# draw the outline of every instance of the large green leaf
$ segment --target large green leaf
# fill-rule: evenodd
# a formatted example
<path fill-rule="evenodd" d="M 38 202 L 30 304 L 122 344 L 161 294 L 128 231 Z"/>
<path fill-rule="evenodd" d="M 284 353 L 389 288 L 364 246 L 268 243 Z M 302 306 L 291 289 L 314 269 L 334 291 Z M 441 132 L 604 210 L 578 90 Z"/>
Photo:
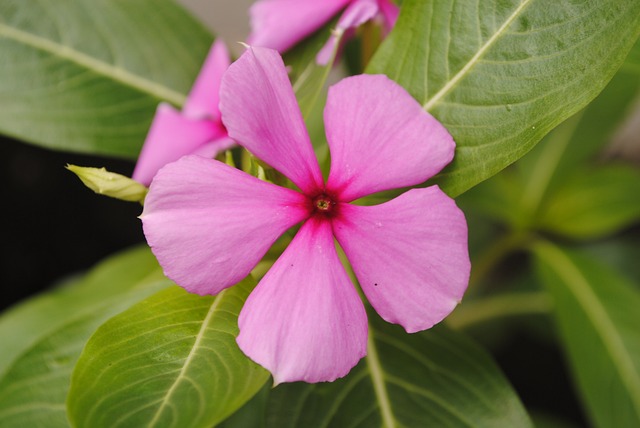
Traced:
<path fill-rule="evenodd" d="M 159 100 L 166 100 L 178 106 L 182 104 L 212 40 L 211 35 L 196 21 L 170 0 L 58 0 L 54 3 L 40 0 L 0 0 L 0 125 L 0 133 L 53 149 L 131 157 L 137 156 Z"/>
<path fill-rule="evenodd" d="M 267 426 L 276 427 L 380 427 L 413 427 L 436 426 L 459 427 L 531 427 L 529 419 L 512 388 L 487 354 L 464 337 L 439 326 L 425 332 L 408 335 L 401 328 L 376 320 L 370 332 L 368 355 L 348 376 L 333 383 L 317 384 L 296 383 L 279 385 L 271 394 Z"/>
<path fill-rule="evenodd" d="M 640 3 L 636 0 L 595 0 L 573 1 L 541 0 L 448 0 L 436 1 L 408 0 L 403 3 L 401 14 L 394 30 L 376 54 L 367 71 L 373 73 L 385 73 L 402 85 L 449 129 L 458 144 L 455 160 L 436 181 L 454 197 L 496 173 L 525 154 L 550 130 L 591 101 L 603 88 L 617 70 L 640 33 Z"/>
<path fill-rule="evenodd" d="M 640 39 L 634 46 L 621 68 L 598 97 L 585 108 L 558 126 L 550 133 L 530 152 L 513 166 L 466 193 L 460 200 L 462 205 L 504 222 L 517 229 L 528 229 L 539 226 L 541 217 L 549 217 L 552 213 L 546 213 L 551 199 L 556 207 L 551 210 L 556 211 L 559 202 L 567 192 L 568 180 L 573 181 L 572 187 L 589 187 L 595 180 L 584 174 L 585 165 L 589 165 L 594 157 L 610 139 L 619 127 L 633 112 L 634 103 L 640 92 Z M 582 186 L 580 181 L 581 173 L 586 179 Z"/>
<path fill-rule="evenodd" d="M 250 278 L 216 296 L 200 296 L 188 293 L 177 287 L 163 291 L 115 317 L 100 327 L 88 343 L 74 371 L 68 402 L 69 417 L 73 425 L 84 427 L 152 426 L 173 427 L 209 427 L 227 417 L 253 396 L 267 380 L 268 373 L 245 357 L 234 340 L 238 333 L 237 316 L 254 283 Z"/>
<path fill-rule="evenodd" d="M 65 402 L 73 368 L 89 336 L 106 320 L 149 295 L 170 284 L 150 255 L 148 249 L 131 251 L 102 264 L 84 280 L 76 281 L 71 285 L 17 307 L 8 313 L 0 322 L 1 339 L 3 346 L 3 364 L 8 365 L 0 380 L 0 427 L 42 426 L 51 427 L 69 427 L 66 415 Z"/>
<path fill-rule="evenodd" d="M 560 187 L 567 186 L 567 180 L 572 180 L 576 185 L 576 176 L 585 171 L 575 171 L 582 168 L 611 139 L 615 132 L 634 110 L 635 101 L 640 93 L 640 39 L 634 46 L 621 68 L 603 91 L 591 104 L 555 129 L 537 146 L 518 163 L 516 175 L 508 179 L 522 183 L 522 188 L 516 201 L 528 225 L 533 222 L 548 209 L 549 199 L 555 199 L 552 203 L 557 205 L 558 199 L 563 197 Z M 584 183 L 585 188 L 591 183 Z"/>
<path fill-rule="evenodd" d="M 555 300 L 555 309 L 560 333 L 578 388 L 595 425 L 601 427 L 640 427 L 640 328 L 640 294 L 624 279 L 592 258 L 576 252 L 563 249 L 548 243 L 540 243 L 535 248 L 537 269 L 544 284 Z"/>

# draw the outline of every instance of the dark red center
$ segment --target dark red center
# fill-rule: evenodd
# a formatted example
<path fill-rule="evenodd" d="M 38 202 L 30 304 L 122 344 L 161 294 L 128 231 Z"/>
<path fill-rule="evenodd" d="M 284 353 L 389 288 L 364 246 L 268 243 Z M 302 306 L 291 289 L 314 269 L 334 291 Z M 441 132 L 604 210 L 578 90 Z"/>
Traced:
<path fill-rule="evenodd" d="M 312 209 L 314 213 L 326 216 L 331 216 L 335 215 L 337 204 L 334 199 L 330 196 L 323 193 L 318 195 L 312 199 Z"/>

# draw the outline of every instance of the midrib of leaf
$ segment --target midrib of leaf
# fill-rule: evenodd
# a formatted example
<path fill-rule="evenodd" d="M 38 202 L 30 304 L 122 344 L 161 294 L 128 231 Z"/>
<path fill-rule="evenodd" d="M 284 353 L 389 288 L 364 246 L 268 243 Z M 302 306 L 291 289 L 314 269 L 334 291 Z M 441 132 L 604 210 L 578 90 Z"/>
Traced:
<path fill-rule="evenodd" d="M 384 374 L 372 333 L 373 329 L 369 325 L 369 332 L 367 348 L 367 354 L 366 361 L 371 378 L 375 395 L 380 406 L 380 410 L 383 423 L 383 426 L 387 428 L 394 428 L 397 426 L 386 387 L 385 383 Z"/>
<path fill-rule="evenodd" d="M 226 291 L 226 290 L 217 295 L 211 305 L 204 319 L 201 327 L 197 335 L 193 345 L 177 377 L 167 392 L 163 400 L 150 423 L 149 422 L 149 427 L 153 427 L 158 423 L 165 408 L 168 404 L 173 394 L 177 387 L 184 378 L 193 358 L 197 351 L 204 336 L 209 324 L 215 313 Z"/>
<path fill-rule="evenodd" d="M 106 77 L 159 99 L 168 101 L 178 106 L 182 106 L 186 99 L 185 95 L 157 83 L 134 74 L 126 70 L 98 60 L 68 46 L 53 42 L 44 38 L 16 29 L 0 23 L 0 35 L 15 41 L 64 59 L 79 65 Z"/>
<path fill-rule="evenodd" d="M 424 111 L 429 111 L 462 80 L 479 61 L 481 58 L 505 32 L 512 23 L 520 14 L 533 0 L 523 0 L 514 11 L 488 40 L 481 47 L 476 53 L 464 66 L 461 70 L 457 73 L 432 97 L 423 106 Z"/>
<path fill-rule="evenodd" d="M 640 418 L 640 375 L 636 371 L 633 363 L 626 351 L 623 341 L 597 296 L 591 290 L 586 279 L 579 270 L 564 253 L 548 242 L 544 244 L 538 244 L 544 251 L 538 252 L 546 261 L 549 265 L 554 267 L 559 276 L 563 279 L 582 307 L 601 339 L 614 362 L 614 366 L 617 370 L 622 383 L 628 391 L 636 413 Z"/>

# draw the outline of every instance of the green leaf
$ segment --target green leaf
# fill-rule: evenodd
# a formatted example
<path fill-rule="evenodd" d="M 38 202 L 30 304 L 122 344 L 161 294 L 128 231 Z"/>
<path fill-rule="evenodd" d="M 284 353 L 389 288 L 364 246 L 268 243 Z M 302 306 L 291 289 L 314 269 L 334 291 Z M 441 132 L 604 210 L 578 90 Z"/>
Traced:
<path fill-rule="evenodd" d="M 74 371 L 68 402 L 69 418 L 74 426 L 91 427 L 140 426 L 187 427 L 209 427 L 227 417 L 253 396 L 267 380 L 268 373 L 248 359 L 238 348 L 234 338 L 238 335 L 237 316 L 254 283 L 252 279 L 248 279 L 216 296 L 197 296 L 176 287 L 161 292 L 115 317 L 100 327 L 88 343 Z"/>
<path fill-rule="evenodd" d="M 321 97 L 320 96 L 333 65 L 334 60 L 337 53 L 337 48 L 333 53 L 331 60 L 325 66 L 316 64 L 316 56 L 319 51 L 325 44 L 330 37 L 331 33 L 331 29 L 335 27 L 337 19 L 334 19 L 313 34 L 284 55 L 284 62 L 291 69 L 290 76 L 295 94 L 304 119 L 308 121 L 310 115 L 313 111 Z"/>
<path fill-rule="evenodd" d="M 531 423 L 514 391 L 487 354 L 463 336 L 439 326 L 428 331 L 409 335 L 400 328 L 375 319 L 370 334 L 368 355 L 348 376 L 333 383 L 315 384 L 294 383 L 280 385 L 272 391 L 267 427 L 315 427 L 338 426 L 361 427 L 419 427 L 423 426 L 472 427 L 530 427 Z"/>
<path fill-rule="evenodd" d="M 624 233 L 615 235 L 613 237 L 583 244 L 580 248 L 592 257 L 596 258 L 631 280 L 634 284 L 636 289 L 640 290 L 640 265 L 637 260 L 640 260 L 640 228 L 634 228 Z"/>
<path fill-rule="evenodd" d="M 330 37 L 331 31 L 335 27 L 338 18 L 335 18 L 284 55 L 284 62 L 290 69 L 290 76 L 293 88 L 316 154 L 323 172 L 328 173 L 329 157 L 329 152 L 324 129 L 323 108 L 326 101 L 326 83 L 332 68 L 338 50 L 334 50 L 331 60 L 324 66 L 316 64 L 316 54 L 325 44 Z"/>
<path fill-rule="evenodd" d="M 583 107 L 597 95 L 618 69 L 640 33 L 640 2 L 633 0 L 596 0 L 574 1 L 540 0 L 438 1 L 406 0 L 403 5 L 396 27 L 374 57 L 367 71 L 373 73 L 385 73 L 402 85 L 430 112 L 444 124 L 457 142 L 457 152 L 453 162 L 436 180 L 450 195 L 455 196 L 493 175 L 525 154 L 550 130 Z"/>
<path fill-rule="evenodd" d="M 522 183 L 519 197 L 515 199 L 529 224 L 533 222 L 545 208 L 547 201 L 556 191 L 578 168 L 582 168 L 612 137 L 617 129 L 634 110 L 634 102 L 640 93 L 640 66 L 636 65 L 636 56 L 640 56 L 640 39 L 634 46 L 622 67 L 600 95 L 584 109 L 556 128 L 538 145 L 517 164 L 518 174 L 510 180 Z"/>
<path fill-rule="evenodd" d="M 559 330 L 578 389 L 596 427 L 629 427 L 640 426 L 640 329 L 640 311 L 640 294 L 624 279 L 595 260 L 580 253 L 560 248 L 549 243 L 539 243 L 534 249 L 536 257 L 536 267 L 540 278 L 555 300 L 555 309 Z"/>
<path fill-rule="evenodd" d="M 0 427 L 38 426 L 55 427 L 68 427 L 65 404 L 73 367 L 90 335 L 106 320 L 156 291 L 170 284 L 150 255 L 148 249 L 128 252 L 104 263 L 82 280 L 17 307 L 4 316 L 0 322 L 1 340 L 3 344 L 2 360 L 7 366 L 0 380 Z"/>
<path fill-rule="evenodd" d="M 0 340 L 2 347 L 0 354 L 0 376 L 20 354 L 65 324 L 71 317 L 92 312 L 96 309 L 110 302 L 139 283 L 155 277 L 160 270 L 156 260 L 148 247 L 144 246 L 125 251 L 102 262 L 85 275 L 71 279 L 62 285 L 17 305 L 6 311 L 0 318 Z"/>
<path fill-rule="evenodd" d="M 273 387 L 267 382 L 256 395 L 228 418 L 216 426 L 218 428 L 262 428 L 266 427 L 266 416 L 270 391 Z"/>
<path fill-rule="evenodd" d="M 640 170 L 622 165 L 611 165 L 604 167 L 579 170 L 553 194 L 547 206 L 538 221 L 540 229 L 575 239 L 588 239 L 599 238 L 616 232 L 640 220 L 640 199 L 638 195 L 638 186 L 640 182 Z"/>
<path fill-rule="evenodd" d="M 594 156 L 610 139 L 618 128 L 633 111 L 634 101 L 640 93 L 640 67 L 637 63 L 640 56 L 640 39 L 633 48 L 622 67 L 599 96 L 584 109 L 554 129 L 530 152 L 511 167 L 464 194 L 459 200 L 462 206 L 499 220 L 518 230 L 528 230 L 539 225 L 539 218 L 548 215 L 544 213 L 549 199 L 558 200 L 561 196 L 554 193 L 573 175 L 584 173 L 575 171 L 588 165 Z"/>
<path fill-rule="evenodd" d="M 196 21 L 170 0 L 59 0 L 54 3 L 35 0 L 0 0 L 0 106 L 0 133 L 52 149 L 136 158 L 143 142 L 158 102 L 166 101 L 181 106 L 212 41 L 211 35 Z"/>

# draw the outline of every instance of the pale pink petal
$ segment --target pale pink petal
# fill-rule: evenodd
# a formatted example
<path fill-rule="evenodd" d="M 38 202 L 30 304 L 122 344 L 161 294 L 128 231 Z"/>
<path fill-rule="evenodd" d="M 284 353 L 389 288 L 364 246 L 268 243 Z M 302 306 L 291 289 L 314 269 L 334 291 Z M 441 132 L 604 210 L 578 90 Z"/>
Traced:
<path fill-rule="evenodd" d="M 399 7 L 390 0 L 378 0 L 378 3 L 383 20 L 386 32 L 389 32 L 394 26 L 399 14 Z"/>
<path fill-rule="evenodd" d="M 317 30 L 334 16 L 352 0 L 261 0 L 253 4 L 250 9 L 251 25 L 252 31 L 248 39 L 248 43 L 255 46 L 271 48 L 283 52 L 287 50 L 309 35 Z"/>
<path fill-rule="evenodd" d="M 350 28 L 355 28 L 370 20 L 375 17 L 379 10 L 377 0 L 355 0 L 349 5 L 341 16 L 336 26 L 338 29 L 343 31 Z"/>
<path fill-rule="evenodd" d="M 235 142 L 229 137 L 224 136 L 218 139 L 217 139 L 205 144 L 191 153 L 192 154 L 212 159 L 222 152 L 231 148 L 235 146 Z"/>
<path fill-rule="evenodd" d="M 184 116 L 168 104 L 162 103 L 158 107 L 137 162 L 132 178 L 141 183 L 148 186 L 158 170 L 166 164 L 174 161 L 185 155 L 193 153 L 201 149 L 204 145 L 209 144 L 226 136 L 226 131 L 220 123 L 205 119 L 190 119 Z"/>
<path fill-rule="evenodd" d="M 321 49 L 316 56 L 316 63 L 319 65 L 324 66 L 328 64 L 335 57 L 334 54 L 335 51 L 337 55 L 337 50 L 339 47 L 339 41 L 343 36 L 332 33 L 329 39 Z"/>
<path fill-rule="evenodd" d="M 341 201 L 349 201 L 375 192 L 419 184 L 436 174 L 453 158 L 455 143 L 445 128 L 427 112 L 399 85 L 383 75 L 362 75 L 347 78 L 330 88 L 324 114 L 326 132 L 331 154 L 331 168 L 327 186 Z"/>
<path fill-rule="evenodd" d="M 230 57 L 225 44 L 219 40 L 213 44 L 194 84 L 191 89 L 183 109 L 183 113 L 190 118 L 203 118 L 207 117 L 219 121 L 220 115 L 218 106 L 219 102 L 219 89 L 222 76 L 230 64 Z"/>
<path fill-rule="evenodd" d="M 307 217 L 309 210 L 306 197 L 298 193 L 260 180 L 218 161 L 197 156 L 187 156 L 161 169 L 153 180 L 140 217 L 147 241 L 167 276 L 189 291 L 200 294 L 215 294 L 225 288 L 235 284 L 248 275 L 277 238 L 286 230 Z"/>
<path fill-rule="evenodd" d="M 248 48 L 240 58 L 230 66 L 223 78 L 220 95 L 220 108 L 222 115 L 222 120 L 228 131 L 229 136 L 256 156 L 286 176 L 302 190 L 307 193 L 312 193 L 323 187 L 323 178 L 282 60 L 276 51 L 263 48 Z"/>
<path fill-rule="evenodd" d="M 397 198 L 379 206 L 356 206 L 349 204 L 340 204 L 340 215 L 333 220 L 333 230 L 349 261 L 368 300 L 380 315 L 389 322 L 400 324 L 410 333 L 430 328 L 449 314 L 460 301 L 468 285 L 470 266 L 467 243 L 467 227 L 465 217 L 452 200 L 436 186 L 427 188 L 410 190 Z"/>
<path fill-rule="evenodd" d="M 347 374 L 366 353 L 367 339 L 367 320 L 364 307 L 337 256 L 330 224 L 325 219 L 310 218 L 302 227 L 289 246 L 264 277 L 249 297 L 239 316 L 240 334 L 236 340 L 245 354 L 272 373 L 276 384 L 283 382 L 302 381 L 311 382 L 332 381 Z"/>
<path fill-rule="evenodd" d="M 334 31 L 327 42 L 316 57 L 316 62 L 321 65 L 326 65 L 333 55 L 334 50 L 338 47 L 338 43 L 344 32 L 349 29 L 355 28 L 372 19 L 379 13 L 378 5 L 376 0 L 355 0 L 349 5 L 341 16 Z"/>

